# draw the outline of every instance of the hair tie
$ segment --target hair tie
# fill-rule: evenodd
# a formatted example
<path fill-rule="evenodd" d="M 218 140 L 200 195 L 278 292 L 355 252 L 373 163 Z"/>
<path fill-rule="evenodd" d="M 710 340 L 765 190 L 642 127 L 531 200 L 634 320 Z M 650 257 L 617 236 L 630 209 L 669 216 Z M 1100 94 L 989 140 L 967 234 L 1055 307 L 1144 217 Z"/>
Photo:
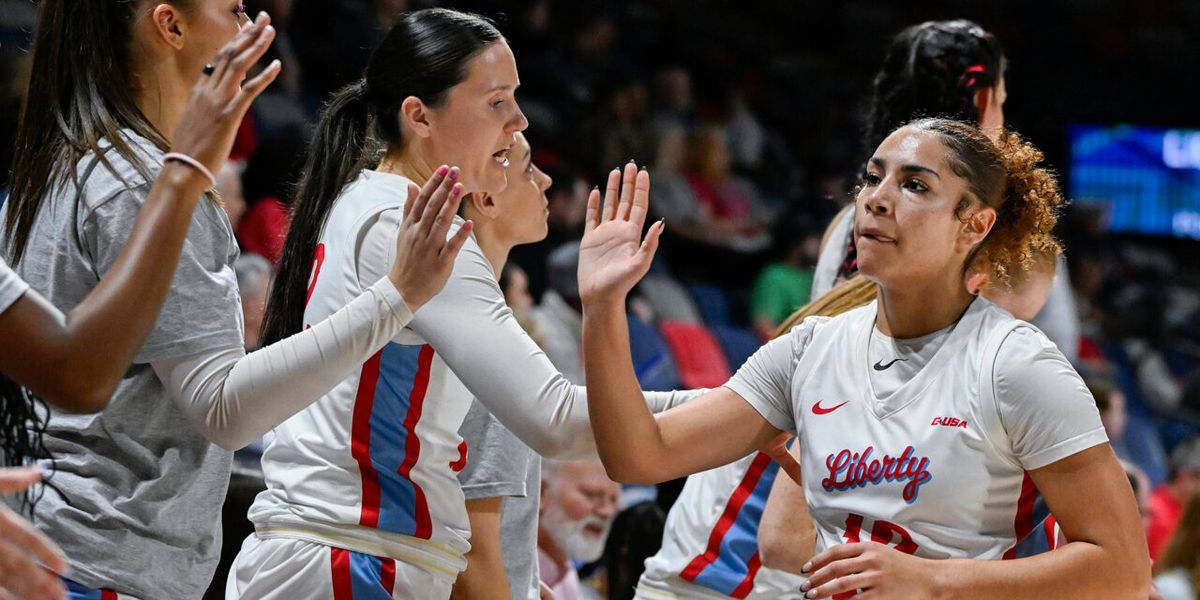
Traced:
<path fill-rule="evenodd" d="M 204 165 L 198 160 L 188 155 L 177 152 L 169 152 L 163 155 L 163 162 L 178 161 L 195 169 L 209 181 L 211 187 L 215 188 L 217 183 L 214 174 Z"/>
<path fill-rule="evenodd" d="M 958 86 L 969 90 L 978 82 L 979 78 L 987 74 L 987 70 L 985 66 L 981 64 L 975 64 L 966 68 L 960 77 L 958 82 Z"/>

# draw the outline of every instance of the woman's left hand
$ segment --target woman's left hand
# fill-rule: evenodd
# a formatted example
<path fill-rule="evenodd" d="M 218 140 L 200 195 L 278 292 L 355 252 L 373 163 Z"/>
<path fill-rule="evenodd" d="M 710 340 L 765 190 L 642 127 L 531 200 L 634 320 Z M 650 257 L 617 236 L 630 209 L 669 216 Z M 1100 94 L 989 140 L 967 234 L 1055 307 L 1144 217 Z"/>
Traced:
<path fill-rule="evenodd" d="M 649 175 L 645 170 L 639 171 L 632 161 L 624 167 L 624 172 L 614 169 L 609 176 L 602 206 L 599 190 L 593 190 L 588 200 L 584 235 L 581 241 L 578 274 L 581 299 L 585 305 L 594 302 L 614 301 L 621 302 L 632 288 L 648 271 L 664 226 L 661 221 L 650 227 L 643 241 L 642 232 L 648 209 Z"/>
<path fill-rule="evenodd" d="M 810 578 L 801 588 L 807 598 L 827 598 L 841 593 L 863 590 L 854 597 L 866 600 L 935 598 L 937 594 L 935 583 L 938 566 L 935 561 L 906 554 L 886 545 L 874 542 L 835 545 L 816 556 L 802 569 Z"/>

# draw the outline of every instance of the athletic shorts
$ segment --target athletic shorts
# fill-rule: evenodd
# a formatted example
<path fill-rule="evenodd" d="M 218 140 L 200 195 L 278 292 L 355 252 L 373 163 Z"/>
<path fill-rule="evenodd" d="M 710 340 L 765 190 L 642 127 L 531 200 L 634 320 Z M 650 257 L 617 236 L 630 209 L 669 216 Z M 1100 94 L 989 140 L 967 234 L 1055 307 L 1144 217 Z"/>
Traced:
<path fill-rule="evenodd" d="M 68 600 L 138 600 L 132 596 L 120 594 L 107 589 L 91 589 L 69 579 L 62 578 L 63 583 L 65 584 L 68 590 Z"/>
<path fill-rule="evenodd" d="M 260 538 L 256 533 L 245 540 L 233 564 L 226 585 L 226 599 L 269 600 L 447 600 L 454 581 L 388 557 L 379 557 L 294 538 Z"/>

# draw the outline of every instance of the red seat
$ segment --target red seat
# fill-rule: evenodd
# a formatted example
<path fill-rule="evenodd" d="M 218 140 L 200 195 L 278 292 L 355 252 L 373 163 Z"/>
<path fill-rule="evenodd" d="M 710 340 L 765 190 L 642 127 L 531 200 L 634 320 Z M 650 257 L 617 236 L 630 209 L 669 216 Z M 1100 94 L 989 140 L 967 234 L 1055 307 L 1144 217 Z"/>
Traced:
<path fill-rule="evenodd" d="M 674 321 L 663 321 L 659 328 L 673 355 L 680 375 L 681 382 L 686 389 L 705 388 L 715 388 L 727 382 L 731 375 L 731 370 L 715 336 L 704 325 Z"/>

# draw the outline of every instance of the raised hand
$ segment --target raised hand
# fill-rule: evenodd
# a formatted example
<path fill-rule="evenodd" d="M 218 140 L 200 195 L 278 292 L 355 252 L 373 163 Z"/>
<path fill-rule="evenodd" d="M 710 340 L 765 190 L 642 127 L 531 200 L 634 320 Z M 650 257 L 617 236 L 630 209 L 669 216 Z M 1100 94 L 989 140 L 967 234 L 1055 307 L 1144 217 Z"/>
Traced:
<path fill-rule="evenodd" d="M 631 161 L 624 167 L 624 172 L 614 169 L 609 175 L 602 204 L 599 190 L 593 190 L 588 199 L 584 235 L 581 242 L 578 274 L 581 301 L 585 304 L 610 301 L 621 301 L 649 269 L 664 226 L 662 220 L 652 225 L 643 240 L 642 232 L 648 209 L 649 187 L 649 174 Z"/>
<path fill-rule="evenodd" d="M 268 49 L 277 34 L 270 24 L 270 17 L 265 12 L 259 14 L 255 21 L 246 26 L 227 44 L 221 49 L 213 60 L 211 74 L 201 76 L 192 91 L 173 136 L 172 150 L 199 159 L 213 174 L 220 170 L 228 156 L 238 129 L 253 100 L 273 82 L 281 68 L 278 60 L 274 61 L 252 79 L 245 81 L 248 73 Z"/>
<path fill-rule="evenodd" d="M 413 312 L 441 291 L 450 276 L 456 256 L 469 236 L 473 226 L 472 221 L 466 221 L 452 237 L 446 238 L 462 200 L 462 185 L 456 182 L 459 169 L 442 165 L 420 190 L 414 185 L 409 184 L 408 197 L 403 210 L 403 219 L 397 237 L 397 253 L 388 276 Z"/>
<path fill-rule="evenodd" d="M 60 550 L 49 540 L 18 514 L 0 504 L 0 598 L 18 597 L 31 599 L 54 598 L 66 598 L 66 589 L 55 573 L 66 573 L 68 565 Z M 21 492 L 42 478 L 36 469 L 18 468 L 2 468 L 0 472 L 0 495 Z"/>

